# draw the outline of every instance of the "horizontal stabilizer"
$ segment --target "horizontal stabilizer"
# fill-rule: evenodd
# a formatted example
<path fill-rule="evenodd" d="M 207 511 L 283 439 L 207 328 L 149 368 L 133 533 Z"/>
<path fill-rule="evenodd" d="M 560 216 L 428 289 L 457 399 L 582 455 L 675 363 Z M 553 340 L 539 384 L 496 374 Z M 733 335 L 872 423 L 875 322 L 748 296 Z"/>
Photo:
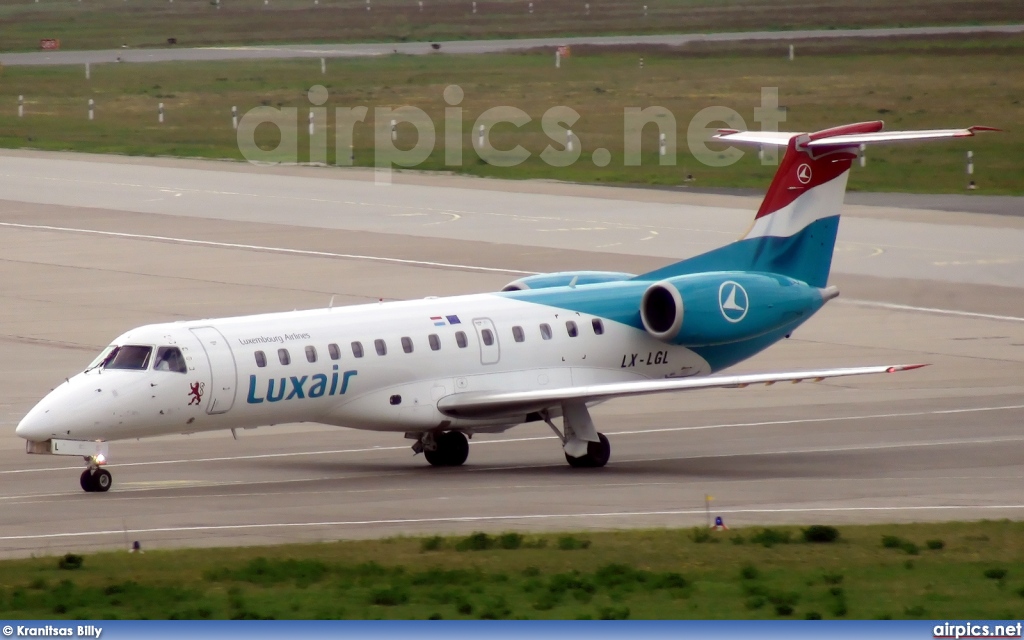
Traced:
<path fill-rule="evenodd" d="M 880 120 L 841 126 L 813 133 L 785 132 L 743 131 L 722 128 L 714 138 L 722 141 L 773 146 L 787 146 L 792 138 L 803 138 L 796 142 L 799 147 L 810 147 L 814 148 L 852 146 L 885 142 L 906 142 L 953 138 L 970 137 L 981 131 L 1001 131 L 997 128 L 982 126 L 974 126 L 962 129 L 944 129 L 886 132 L 881 130 L 884 125 Z"/>
<path fill-rule="evenodd" d="M 437 407 L 440 412 L 451 417 L 468 418 L 485 418 L 517 416 L 570 402 L 597 402 L 619 397 L 711 388 L 742 388 L 756 384 L 770 385 L 779 382 L 821 381 L 828 378 L 897 372 L 920 368 L 927 365 L 916 364 L 829 369 L 781 373 L 749 374 L 635 381 L 584 386 L 514 392 L 470 392 L 448 395 L 438 401 Z"/>

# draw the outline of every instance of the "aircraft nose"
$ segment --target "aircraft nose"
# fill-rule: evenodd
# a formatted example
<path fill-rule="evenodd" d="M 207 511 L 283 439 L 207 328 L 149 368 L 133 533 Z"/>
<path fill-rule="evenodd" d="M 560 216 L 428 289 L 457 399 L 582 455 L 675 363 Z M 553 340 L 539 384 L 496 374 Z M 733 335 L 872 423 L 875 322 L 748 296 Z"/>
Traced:
<path fill-rule="evenodd" d="M 15 430 L 17 436 L 30 441 L 44 441 L 52 436 L 43 416 L 45 410 L 41 409 L 42 402 L 29 412 L 19 423 Z"/>

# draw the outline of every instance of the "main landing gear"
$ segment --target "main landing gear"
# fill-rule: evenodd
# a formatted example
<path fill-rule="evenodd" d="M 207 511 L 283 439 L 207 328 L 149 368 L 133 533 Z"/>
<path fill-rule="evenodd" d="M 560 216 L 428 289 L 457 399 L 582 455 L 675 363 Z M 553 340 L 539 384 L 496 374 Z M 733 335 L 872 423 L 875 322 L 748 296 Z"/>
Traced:
<path fill-rule="evenodd" d="M 88 468 L 83 472 L 80 478 L 80 483 L 83 490 L 87 492 L 108 492 L 112 484 L 112 476 L 110 472 L 98 466 L 103 462 L 97 456 L 86 457 Z"/>
<path fill-rule="evenodd" d="M 597 432 L 585 403 L 575 402 L 562 404 L 563 429 L 561 430 L 553 423 L 547 410 L 541 412 L 541 417 L 561 440 L 566 460 L 572 468 L 597 468 L 605 466 L 610 458 L 610 442 L 604 434 Z"/>
<path fill-rule="evenodd" d="M 422 452 L 429 463 L 433 466 L 441 467 L 448 466 L 460 466 L 465 463 L 469 452 L 469 444 L 466 435 L 459 431 L 449 431 L 436 435 L 431 432 L 424 433 L 413 446 L 413 450 L 417 453 Z"/>

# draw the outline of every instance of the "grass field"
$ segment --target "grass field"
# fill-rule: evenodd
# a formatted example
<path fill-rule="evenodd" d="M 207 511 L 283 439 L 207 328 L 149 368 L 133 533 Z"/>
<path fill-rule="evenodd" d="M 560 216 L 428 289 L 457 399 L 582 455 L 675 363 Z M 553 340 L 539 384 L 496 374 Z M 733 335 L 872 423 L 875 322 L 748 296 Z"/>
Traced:
<path fill-rule="evenodd" d="M 327 162 L 348 161 L 347 144 L 335 155 L 335 107 L 367 106 L 370 114 L 354 128 L 354 156 L 357 165 L 373 165 L 374 107 L 417 106 L 431 116 L 437 136 L 433 152 L 418 168 L 509 178 L 548 178 L 572 181 L 678 185 L 688 173 L 699 187 L 762 187 L 767 184 L 776 167 L 762 166 L 753 150 L 731 167 L 709 167 L 695 160 L 686 143 L 690 119 L 707 106 L 726 106 L 742 118 L 712 125 L 759 129 L 754 110 L 760 105 L 762 87 L 778 87 L 779 104 L 787 110 L 783 130 L 813 130 L 847 122 L 884 118 L 889 128 L 943 128 L 982 124 L 1004 128 L 1006 132 L 950 143 L 869 149 L 867 168 L 855 168 L 850 188 L 871 191 L 962 192 L 966 185 L 965 152 L 973 150 L 980 194 L 1024 194 L 1024 129 L 1024 76 L 1013 71 L 1024 53 L 1024 36 L 992 36 L 987 38 L 801 42 L 795 62 L 787 61 L 785 46 L 774 44 L 727 45 L 708 43 L 678 48 L 579 48 L 556 70 L 550 52 L 473 56 L 400 56 L 331 60 L 322 76 L 318 60 L 124 65 L 94 65 L 88 81 L 80 67 L 8 67 L 0 74 L 0 146 L 140 154 L 241 159 L 229 109 L 235 104 L 241 113 L 260 105 L 297 108 L 298 160 L 309 161 L 307 89 L 318 83 L 328 88 Z M 642 166 L 624 166 L 624 107 L 665 107 L 674 116 L 678 139 L 677 166 L 659 165 L 656 125 L 643 127 Z M 533 120 L 517 130 L 510 123 L 494 127 L 492 146 L 505 150 L 520 144 L 533 155 L 516 167 L 496 167 L 480 159 L 474 149 L 474 121 L 486 110 L 501 104 L 523 109 Z M 548 145 L 561 150 L 565 138 L 552 140 L 541 129 L 541 115 L 558 104 L 574 108 L 581 116 L 572 128 L 584 153 L 567 167 L 550 166 L 539 155 Z M 464 149 L 461 166 L 445 165 L 444 89 L 452 83 L 463 88 L 462 123 L 457 135 Z M 397 147 L 410 148 L 417 136 L 411 124 L 399 124 Z M 276 145 L 277 129 L 263 124 L 256 136 L 266 147 Z M 609 149 L 611 163 L 597 167 L 590 154 L 597 148 Z M 17 118 L 17 96 L 25 94 L 25 117 Z M 87 100 L 96 102 L 96 120 L 87 121 Z M 166 104 L 166 123 L 157 124 L 157 104 Z"/>
<path fill-rule="evenodd" d="M 704 529 L 639 531 L 561 535 L 479 534 L 459 538 L 393 539 L 279 547 L 161 551 L 130 555 L 124 552 L 0 561 L 0 612 L 4 618 L 114 619 L 119 618 L 548 618 L 923 618 L 1018 619 L 1024 616 L 1024 523 L 994 522 L 842 527 L 835 542 L 806 542 L 803 529 L 788 527 L 710 532 Z"/>
<path fill-rule="evenodd" d="M 895 3 L 884 0 L 818 0 L 811 11 L 803 0 L 536 0 L 531 14 L 529 0 L 477 0 L 477 13 L 473 13 L 471 0 L 424 0 L 422 10 L 417 0 L 372 0 L 369 12 L 364 0 L 303 0 L 223 0 L 218 10 L 215 0 L 126 0 L 21 0 L 0 5 L 0 51 L 37 50 L 41 38 L 59 38 L 66 49 L 166 46 L 167 38 L 176 37 L 180 46 L 324 42 L 465 39 L 602 34 L 764 30 L 890 26 L 1005 23 L 1021 21 L 1020 0 L 906 0 Z"/>

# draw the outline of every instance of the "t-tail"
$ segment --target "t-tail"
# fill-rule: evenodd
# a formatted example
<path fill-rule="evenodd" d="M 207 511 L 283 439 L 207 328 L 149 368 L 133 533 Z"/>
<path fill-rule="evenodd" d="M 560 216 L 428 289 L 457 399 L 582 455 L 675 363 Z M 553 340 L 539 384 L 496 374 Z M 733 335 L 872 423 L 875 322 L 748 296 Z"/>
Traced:
<path fill-rule="evenodd" d="M 827 284 L 850 167 L 864 144 L 888 142 L 909 142 L 973 136 L 976 131 L 995 131 L 999 129 L 978 126 L 962 129 L 884 132 L 881 120 L 845 125 L 812 133 L 767 132 L 723 130 L 714 138 L 725 142 L 786 147 L 784 157 L 749 230 L 740 241 L 637 277 L 644 280 L 653 280 L 706 271 L 755 271 L 785 275 L 819 288 Z"/>

